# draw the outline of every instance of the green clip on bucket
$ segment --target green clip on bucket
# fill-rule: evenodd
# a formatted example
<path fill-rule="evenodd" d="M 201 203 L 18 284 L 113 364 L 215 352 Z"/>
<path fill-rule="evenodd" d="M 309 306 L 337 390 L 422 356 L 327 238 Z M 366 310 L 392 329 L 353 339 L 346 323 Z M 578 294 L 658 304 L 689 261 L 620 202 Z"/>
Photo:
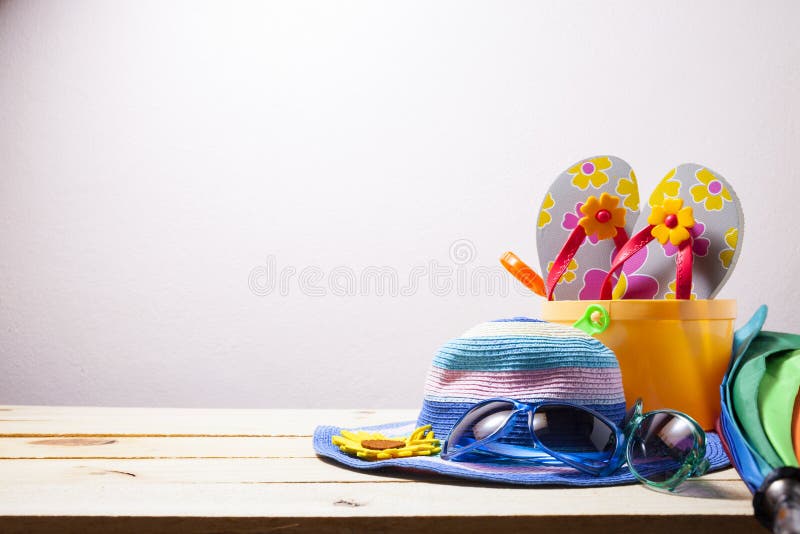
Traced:
<path fill-rule="evenodd" d="M 572 325 L 585 316 L 588 306 L 596 305 L 606 309 L 609 317 L 607 328 L 594 336 L 616 353 L 621 370 L 626 402 L 630 405 L 640 396 L 648 410 L 673 409 L 687 413 L 697 420 L 704 429 L 712 430 L 720 411 L 719 387 L 730 359 L 736 311 L 736 300 L 630 300 L 574 301 L 548 301 L 543 303 L 542 318 L 547 321 Z"/>

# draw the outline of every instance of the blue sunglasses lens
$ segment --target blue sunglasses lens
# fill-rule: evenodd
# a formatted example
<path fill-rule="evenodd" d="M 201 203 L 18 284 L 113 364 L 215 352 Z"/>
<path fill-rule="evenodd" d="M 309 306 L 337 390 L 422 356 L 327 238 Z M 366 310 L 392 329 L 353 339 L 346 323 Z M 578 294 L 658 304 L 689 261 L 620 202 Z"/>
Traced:
<path fill-rule="evenodd" d="M 472 409 L 457 423 L 448 436 L 445 449 L 447 453 L 451 454 L 460 448 L 468 446 L 477 441 L 486 439 L 500 431 L 508 421 L 515 409 L 512 403 L 505 401 L 493 401 Z"/>
<path fill-rule="evenodd" d="M 603 420 L 589 412 L 576 407 L 565 405 L 546 405 L 538 408 L 531 416 L 531 427 L 536 437 L 543 446 L 554 452 L 565 454 L 593 463 L 597 462 L 601 463 L 609 460 L 617 449 L 617 443 L 615 429 Z"/>
<path fill-rule="evenodd" d="M 581 464 L 602 466 L 613 456 L 617 446 L 614 428 L 591 413 L 576 407 L 565 405 L 552 405 L 538 406 L 534 412 L 528 412 L 529 417 L 514 417 L 518 409 L 513 403 L 506 401 L 492 401 L 475 407 L 464 416 L 451 432 L 447 439 L 444 450 L 446 460 L 458 451 L 479 442 L 478 446 L 459 453 L 465 460 L 471 454 L 489 453 L 497 457 L 541 460 L 543 456 L 552 458 L 541 448 L 537 449 L 531 437 L 532 430 L 541 444 L 552 452 L 568 456 Z"/>

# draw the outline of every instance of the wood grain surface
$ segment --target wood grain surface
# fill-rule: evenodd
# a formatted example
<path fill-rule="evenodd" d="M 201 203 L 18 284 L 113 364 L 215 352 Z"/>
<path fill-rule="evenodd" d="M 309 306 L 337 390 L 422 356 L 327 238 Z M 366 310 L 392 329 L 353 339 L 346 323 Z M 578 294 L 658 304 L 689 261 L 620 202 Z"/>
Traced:
<path fill-rule="evenodd" d="M 531 488 L 471 483 L 450 478 L 388 470 L 377 473 L 347 469 L 314 455 L 310 437 L 316 424 L 359 426 L 417 418 L 417 410 L 229 410 L 0 406 L 0 533 L 32 532 L 129 533 L 154 532 L 253 533 L 280 532 L 420 532 L 424 530 L 456 530 L 460 533 L 479 532 L 712 532 L 758 532 L 760 528 L 752 517 L 751 497 L 735 471 L 729 469 L 687 482 L 677 494 L 660 493 L 636 484 L 611 488 Z"/>

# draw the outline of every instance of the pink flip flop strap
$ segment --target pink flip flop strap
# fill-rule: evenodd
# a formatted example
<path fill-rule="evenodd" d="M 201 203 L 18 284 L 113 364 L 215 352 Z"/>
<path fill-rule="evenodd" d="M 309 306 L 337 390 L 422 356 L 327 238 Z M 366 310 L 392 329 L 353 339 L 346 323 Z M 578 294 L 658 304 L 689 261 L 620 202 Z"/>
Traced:
<path fill-rule="evenodd" d="M 655 225 L 649 225 L 633 236 L 622 247 L 616 255 L 608 272 L 602 283 L 600 300 L 611 300 L 613 291 L 611 283 L 613 275 L 622 268 L 623 264 L 635 254 L 648 245 L 654 238 L 651 233 Z M 676 287 L 675 291 L 676 299 L 686 300 L 691 297 L 693 256 L 692 249 L 692 241 L 690 237 L 679 245 L 676 257 Z"/>
<path fill-rule="evenodd" d="M 692 239 L 690 238 L 681 243 L 676 258 L 676 289 L 675 294 L 677 299 L 687 300 L 691 298 L 692 277 L 693 265 L 693 260 Z"/>
<path fill-rule="evenodd" d="M 555 288 L 567 270 L 570 263 L 585 240 L 586 234 L 583 226 L 577 225 L 570 234 L 567 240 L 554 261 L 553 265 L 548 274 L 546 285 L 547 289 L 547 299 L 552 301 Z M 623 227 L 616 227 L 617 233 L 613 238 L 616 246 L 619 250 L 628 240 L 627 233 Z"/>

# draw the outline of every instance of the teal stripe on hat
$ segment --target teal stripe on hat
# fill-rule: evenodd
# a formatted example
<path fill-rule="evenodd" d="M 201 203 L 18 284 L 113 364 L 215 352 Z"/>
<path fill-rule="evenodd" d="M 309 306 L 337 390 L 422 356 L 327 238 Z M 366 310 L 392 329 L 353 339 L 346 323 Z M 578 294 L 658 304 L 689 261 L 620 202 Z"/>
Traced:
<path fill-rule="evenodd" d="M 572 367 L 605 368 L 618 368 L 618 362 L 612 351 L 594 339 L 535 337 L 522 336 L 513 337 L 458 338 L 445 343 L 433 357 L 433 366 L 444 369 L 455 370 L 504 371 Z"/>

